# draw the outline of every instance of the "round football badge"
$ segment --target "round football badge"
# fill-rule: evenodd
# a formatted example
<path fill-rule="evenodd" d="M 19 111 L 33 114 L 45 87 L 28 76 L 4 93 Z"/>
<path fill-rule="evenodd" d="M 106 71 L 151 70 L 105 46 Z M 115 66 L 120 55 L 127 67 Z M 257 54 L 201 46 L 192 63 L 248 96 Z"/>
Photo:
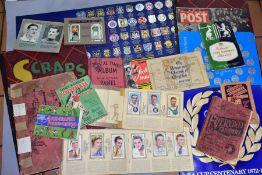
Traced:
<path fill-rule="evenodd" d="M 148 10 L 152 10 L 153 8 L 153 4 L 151 2 L 147 2 L 145 5 L 146 9 Z"/>
<path fill-rule="evenodd" d="M 115 42 L 119 41 L 119 35 L 117 34 L 113 34 L 109 36 L 110 41 Z"/>
<path fill-rule="evenodd" d="M 157 17 L 160 22 L 162 22 L 166 21 L 166 15 L 162 14 L 159 14 L 158 17 Z"/>
<path fill-rule="evenodd" d="M 110 20 L 108 23 L 108 27 L 114 29 L 112 28 L 116 28 L 117 24 L 118 23 L 114 20 Z"/>
<path fill-rule="evenodd" d="M 167 8 L 171 8 L 173 5 L 172 1 L 170 0 L 166 0 L 165 3 L 165 4 Z"/>
<path fill-rule="evenodd" d="M 166 40 L 164 44 L 166 48 L 172 48 L 173 46 L 172 41 L 171 40 L 167 40 L 167 42 Z"/>
<path fill-rule="evenodd" d="M 157 1 L 154 6 L 155 6 L 156 10 L 157 8 L 158 10 L 163 8 L 163 3 L 161 1 Z"/>
<path fill-rule="evenodd" d="M 130 18 L 129 20 L 128 18 L 128 23 L 130 27 L 134 27 L 137 23 L 137 20 L 134 18 Z"/>
<path fill-rule="evenodd" d="M 136 3 L 135 9 L 138 11 L 143 11 L 144 9 L 144 5 L 142 3 L 138 3 L 137 5 Z"/>
<path fill-rule="evenodd" d="M 138 23 L 144 25 L 142 24 L 146 24 L 147 20 L 144 16 L 142 16 L 138 18 Z"/>

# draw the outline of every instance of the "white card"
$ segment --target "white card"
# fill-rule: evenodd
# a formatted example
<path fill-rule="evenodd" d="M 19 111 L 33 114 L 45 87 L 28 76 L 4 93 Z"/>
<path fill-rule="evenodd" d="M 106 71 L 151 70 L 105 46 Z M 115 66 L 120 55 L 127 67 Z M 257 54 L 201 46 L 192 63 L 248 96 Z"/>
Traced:
<path fill-rule="evenodd" d="M 25 103 L 20 103 L 22 104 L 15 104 L 13 105 L 13 109 L 14 117 L 26 115 L 26 110 Z"/>
<path fill-rule="evenodd" d="M 18 150 L 18 154 L 27 153 L 32 151 L 31 146 L 31 139 L 29 135 L 28 137 L 24 137 L 24 138 L 17 139 Z"/>

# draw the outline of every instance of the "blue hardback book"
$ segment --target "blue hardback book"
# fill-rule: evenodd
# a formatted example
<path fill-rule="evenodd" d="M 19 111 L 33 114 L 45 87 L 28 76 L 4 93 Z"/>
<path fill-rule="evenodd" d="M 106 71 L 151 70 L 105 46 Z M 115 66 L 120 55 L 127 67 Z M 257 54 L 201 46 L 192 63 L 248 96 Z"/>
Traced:
<path fill-rule="evenodd" d="M 249 174 L 249 175 L 256 174 L 262 174 L 262 153 L 261 144 L 262 128 L 261 124 L 253 124 L 249 126 L 241 151 L 238 162 L 236 166 L 232 166 L 216 159 L 213 159 L 202 153 L 195 150 L 195 145 L 200 134 L 209 105 L 213 96 L 217 96 L 221 97 L 220 88 L 203 88 L 187 91 L 185 91 L 184 96 L 184 126 L 187 126 L 191 128 L 191 146 L 193 150 L 194 168 L 195 168 L 194 172 L 180 172 L 181 175 L 213 175 L 217 174 L 222 175 Z M 252 90 L 258 115 L 262 117 L 262 91 L 261 86 L 253 85 Z"/>
<path fill-rule="evenodd" d="M 262 83 L 260 64 L 257 50 L 255 38 L 252 32 L 236 32 L 235 35 L 241 51 L 245 64 L 244 66 L 237 67 L 228 69 L 215 71 L 211 70 L 206 54 L 206 52 L 199 32 L 195 32 L 181 31 L 179 34 L 179 38 L 180 52 L 183 53 L 190 52 L 198 50 L 201 51 L 202 57 L 207 70 L 210 83 L 211 87 L 218 87 L 221 83 L 239 82 L 250 81 L 254 85 L 261 85 Z"/>

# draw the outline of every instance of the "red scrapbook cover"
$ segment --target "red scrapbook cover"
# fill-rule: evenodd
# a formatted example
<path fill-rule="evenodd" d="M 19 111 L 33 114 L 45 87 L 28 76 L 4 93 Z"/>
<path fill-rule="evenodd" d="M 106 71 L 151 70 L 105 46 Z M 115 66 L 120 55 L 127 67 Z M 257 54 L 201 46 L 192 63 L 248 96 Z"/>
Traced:
<path fill-rule="evenodd" d="M 240 149 L 247 131 L 248 126 L 252 115 L 252 111 L 246 108 L 242 107 L 242 105 L 237 105 L 222 99 L 218 97 L 214 96 L 209 107 L 203 127 L 200 135 L 197 142 L 196 149 L 209 155 L 224 161 L 229 162 L 232 164 L 236 164 Z"/>
<path fill-rule="evenodd" d="M 15 83 L 27 81 L 60 73 L 73 71 L 78 78 L 85 76 L 88 72 L 88 59 L 86 53 L 85 46 L 68 46 L 62 45 L 61 48 L 60 53 L 44 53 L 24 51 L 20 51 L 16 50 L 14 51 L 4 53 L 3 58 L 4 58 L 5 72 L 6 77 L 4 77 L 8 79 L 8 86 Z"/>
<path fill-rule="evenodd" d="M 21 174 L 31 174 L 38 173 L 54 169 L 59 167 L 61 163 L 62 159 L 62 147 L 63 139 L 51 139 L 53 138 L 34 136 L 33 133 L 39 104 L 40 105 L 45 105 L 60 106 L 59 100 L 55 93 L 55 90 L 63 86 L 67 83 L 76 79 L 76 78 L 73 72 L 67 72 L 48 77 L 33 80 L 26 82 L 19 83 L 11 85 L 10 93 L 10 97 L 12 101 L 13 111 L 13 115 L 9 116 L 14 118 L 16 139 L 18 150 L 18 158 L 20 169 Z M 48 127 L 43 127 L 43 132 L 52 132 L 48 131 Z"/>
<path fill-rule="evenodd" d="M 93 84 L 97 86 L 107 87 L 124 88 L 126 87 L 125 83 L 125 76 L 124 72 L 123 59 L 119 58 L 93 58 L 89 59 L 89 65 L 88 74 Z"/>

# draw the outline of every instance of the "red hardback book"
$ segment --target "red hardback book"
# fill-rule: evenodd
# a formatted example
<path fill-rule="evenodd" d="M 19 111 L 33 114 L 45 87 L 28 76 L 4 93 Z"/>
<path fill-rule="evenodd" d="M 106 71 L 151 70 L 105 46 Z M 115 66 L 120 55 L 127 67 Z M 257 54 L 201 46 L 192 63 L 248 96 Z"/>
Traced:
<path fill-rule="evenodd" d="M 37 79 L 26 82 L 19 83 L 11 85 L 10 92 L 10 97 L 12 101 L 13 109 L 13 115 L 9 116 L 14 118 L 16 141 L 17 141 L 18 153 L 17 151 L 20 170 L 21 174 L 31 174 L 38 173 L 54 169 L 59 167 L 61 163 L 62 157 L 62 146 L 63 140 L 59 139 L 55 139 L 44 137 L 34 136 L 33 133 L 39 105 L 44 105 L 61 106 L 58 98 L 56 95 L 55 90 L 63 86 L 69 82 L 75 80 L 76 78 L 73 72 L 68 72 L 46 77 Z M 48 132 L 48 127 L 43 127 L 43 132 Z"/>
<path fill-rule="evenodd" d="M 237 105 L 222 99 L 218 97 L 214 96 L 209 107 L 201 133 L 196 146 L 196 149 L 208 155 L 219 159 L 223 161 L 228 162 L 231 164 L 236 164 L 239 153 L 241 147 L 252 115 L 252 111 L 246 108 L 242 107 L 242 105 Z"/>
<path fill-rule="evenodd" d="M 88 74 L 92 82 L 95 86 L 109 87 L 120 88 L 124 88 L 126 87 L 125 83 L 125 76 L 124 72 L 123 59 L 119 58 L 91 58 L 90 60 L 89 58 L 89 63 Z"/>
<path fill-rule="evenodd" d="M 46 53 L 23 51 L 19 51 L 17 50 L 9 52 L 6 52 L 3 56 L 5 68 L 5 73 L 6 77 L 2 77 L 8 79 L 8 86 L 15 83 L 27 81 L 60 73 L 73 71 L 78 78 L 85 76 L 88 72 L 88 59 L 86 53 L 85 46 L 66 46 L 62 44 L 61 48 L 60 53 Z"/>

